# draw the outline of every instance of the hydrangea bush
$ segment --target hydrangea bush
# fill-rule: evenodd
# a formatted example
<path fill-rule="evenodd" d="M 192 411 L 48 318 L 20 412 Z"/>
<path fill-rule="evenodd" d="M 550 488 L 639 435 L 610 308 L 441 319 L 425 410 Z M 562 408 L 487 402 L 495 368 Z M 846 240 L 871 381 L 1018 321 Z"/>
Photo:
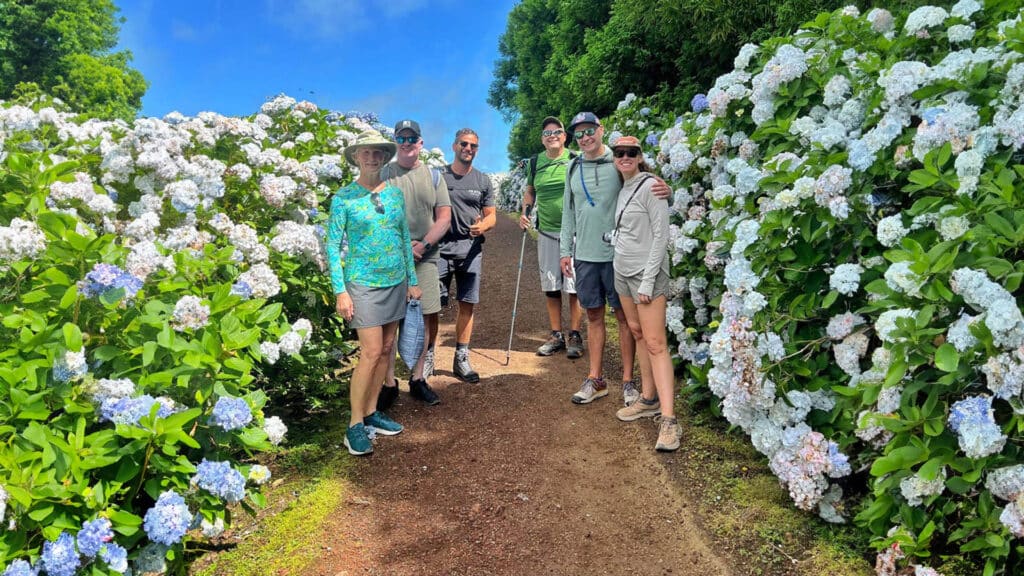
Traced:
<path fill-rule="evenodd" d="M 670 247 L 674 275 L 667 322 L 693 389 L 714 394 L 714 409 L 749 436 L 798 506 L 833 522 L 852 521 L 875 537 L 878 574 L 1006 574 L 1024 571 L 1024 473 L 1021 466 L 1024 423 L 1024 320 L 1019 301 L 1024 270 L 1019 251 L 1024 243 L 1024 20 L 1018 2 L 964 0 L 900 14 L 877 8 L 862 14 L 855 6 L 822 15 L 791 36 L 741 48 L 733 70 L 691 101 L 688 111 L 659 110 L 658 103 L 628 96 L 606 124 L 610 142 L 623 133 L 646 138 L 648 160 L 675 189 Z"/>
<path fill-rule="evenodd" d="M 0 566 L 5 574 L 147 573 L 179 570 L 187 540 L 219 535 L 236 511 L 263 505 L 260 489 L 271 473 L 249 457 L 282 441 L 288 429 L 280 418 L 263 412 L 269 395 L 285 399 L 303 380 L 327 387 L 326 367 L 351 348 L 342 324 L 335 318 L 325 271 L 323 219 L 330 192 L 352 177 L 340 153 L 361 129 L 381 126 L 372 118 L 339 115 L 284 96 L 268 101 L 258 114 L 243 119 L 208 113 L 137 119 L 133 124 L 76 119 L 55 101 L 0 105 L 0 431 Z M 329 387 L 301 394 L 329 396 Z"/>

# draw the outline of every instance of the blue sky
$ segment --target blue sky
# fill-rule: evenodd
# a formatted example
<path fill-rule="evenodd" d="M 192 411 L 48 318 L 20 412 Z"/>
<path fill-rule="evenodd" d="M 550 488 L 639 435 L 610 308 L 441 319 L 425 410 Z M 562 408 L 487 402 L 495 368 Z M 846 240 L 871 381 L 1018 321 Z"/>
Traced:
<path fill-rule="evenodd" d="M 143 100 L 143 116 L 162 116 L 174 110 L 190 116 L 208 110 L 227 115 L 254 114 L 265 100 L 281 92 L 333 110 L 375 112 L 388 126 L 408 116 L 421 122 L 426 147 L 440 147 L 451 161 L 451 144 L 456 130 L 467 125 L 480 133 L 481 149 L 474 166 L 484 171 L 506 171 L 509 127 L 486 102 L 499 39 L 515 0 L 470 1 L 442 0 L 202 0 L 115 0 L 126 20 L 121 27 L 120 47 L 133 51 L 133 64 L 151 84 Z"/>

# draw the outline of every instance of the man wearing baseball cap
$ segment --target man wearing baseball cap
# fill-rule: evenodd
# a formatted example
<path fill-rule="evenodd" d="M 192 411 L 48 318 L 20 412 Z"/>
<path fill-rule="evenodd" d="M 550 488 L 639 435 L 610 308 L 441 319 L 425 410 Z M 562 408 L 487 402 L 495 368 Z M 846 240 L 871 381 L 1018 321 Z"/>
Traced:
<path fill-rule="evenodd" d="M 608 388 L 603 376 L 603 352 L 606 336 L 604 317 L 606 304 L 612 308 L 617 318 L 623 370 L 623 401 L 627 406 L 641 396 L 633 378 L 635 344 L 614 285 L 614 249 L 608 236 L 615 226 L 615 209 L 621 185 L 618 173 L 613 163 L 612 152 L 603 142 L 604 128 L 596 114 L 585 110 L 574 116 L 567 127 L 582 154 L 570 163 L 567 169 L 560 238 L 560 264 L 565 277 L 574 277 L 578 300 L 587 313 L 587 347 L 589 354 L 589 371 L 580 388 L 571 398 L 574 404 L 587 404 L 608 394 Z M 672 190 L 660 178 L 651 191 L 659 198 L 668 198 Z"/>
<path fill-rule="evenodd" d="M 528 210 L 533 209 L 532 216 L 536 217 L 538 263 L 542 291 L 546 294 L 546 305 L 551 333 L 547 340 L 537 349 L 537 355 L 548 356 L 565 349 L 569 359 L 581 358 L 583 351 L 583 344 L 580 330 L 582 322 L 582 312 L 577 299 L 573 278 L 562 274 L 560 263 L 559 239 L 564 199 L 566 169 L 570 161 L 576 154 L 565 149 L 567 137 L 562 123 L 557 117 L 547 116 L 541 123 L 541 141 L 545 151 L 529 158 L 527 165 L 527 183 L 524 191 L 520 227 L 525 230 L 532 226 L 531 216 L 526 215 Z M 571 331 L 566 334 L 562 332 L 561 313 L 563 291 L 569 296 L 569 316 Z"/>
<path fill-rule="evenodd" d="M 438 315 L 441 309 L 438 269 L 438 244 L 448 231 L 451 219 L 451 204 L 447 185 L 439 170 L 429 167 L 419 159 L 423 144 L 420 126 L 415 120 L 405 119 L 395 124 L 395 138 L 397 145 L 396 159 L 381 170 L 381 178 L 395 185 L 403 192 L 407 219 L 417 274 L 423 294 L 421 302 L 426 334 L 423 353 L 413 371 L 409 382 L 410 396 L 429 405 L 439 404 L 440 399 L 427 382 L 433 371 L 433 352 L 438 330 Z M 385 383 L 379 398 L 379 409 L 386 410 L 398 396 L 397 381 L 394 376 L 395 357 L 391 356 Z"/>

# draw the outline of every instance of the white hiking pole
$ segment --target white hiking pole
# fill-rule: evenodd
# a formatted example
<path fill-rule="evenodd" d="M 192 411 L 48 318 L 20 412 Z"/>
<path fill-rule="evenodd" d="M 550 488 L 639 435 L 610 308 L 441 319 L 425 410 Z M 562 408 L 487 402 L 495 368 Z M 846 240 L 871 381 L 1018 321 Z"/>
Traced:
<path fill-rule="evenodd" d="M 518 264 L 517 278 L 512 312 L 512 316 L 506 358 L 506 366 L 510 365 L 510 359 L 514 330 L 517 308 L 521 277 L 524 253 L 528 229 L 524 229 L 522 238 L 521 249 Z M 527 206 L 524 212 L 525 216 L 529 218 L 532 206 Z"/>

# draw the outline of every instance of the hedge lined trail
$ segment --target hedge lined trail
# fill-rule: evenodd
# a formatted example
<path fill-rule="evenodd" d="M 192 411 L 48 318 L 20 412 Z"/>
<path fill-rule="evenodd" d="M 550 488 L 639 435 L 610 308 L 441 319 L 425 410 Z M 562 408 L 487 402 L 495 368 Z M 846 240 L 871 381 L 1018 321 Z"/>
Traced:
<path fill-rule="evenodd" d="M 654 453 L 656 425 L 649 420 L 622 424 L 613 415 L 621 403 L 621 388 L 615 384 L 609 397 L 580 408 L 568 400 L 587 371 L 587 357 L 571 362 L 563 354 L 544 359 L 533 353 L 546 336 L 546 314 L 539 296 L 534 240 L 527 241 L 516 333 L 510 365 L 504 366 L 522 234 L 512 220 L 501 216 L 486 242 L 481 304 L 478 309 L 471 362 L 482 378 L 481 384 L 464 384 L 451 377 L 454 309 L 442 313 L 437 375 L 431 381 L 444 403 L 427 409 L 407 396 L 405 382 L 394 416 L 408 428 L 398 437 L 377 439 L 375 454 L 358 464 L 354 492 L 332 516 L 320 538 L 323 555 L 304 572 L 319 575 L 594 575 L 657 574 L 723 576 L 732 574 L 694 518 L 686 492 L 670 479 L 666 467 L 679 464 L 674 456 Z M 619 368 L 606 361 L 613 382 L 618 382 Z"/>

